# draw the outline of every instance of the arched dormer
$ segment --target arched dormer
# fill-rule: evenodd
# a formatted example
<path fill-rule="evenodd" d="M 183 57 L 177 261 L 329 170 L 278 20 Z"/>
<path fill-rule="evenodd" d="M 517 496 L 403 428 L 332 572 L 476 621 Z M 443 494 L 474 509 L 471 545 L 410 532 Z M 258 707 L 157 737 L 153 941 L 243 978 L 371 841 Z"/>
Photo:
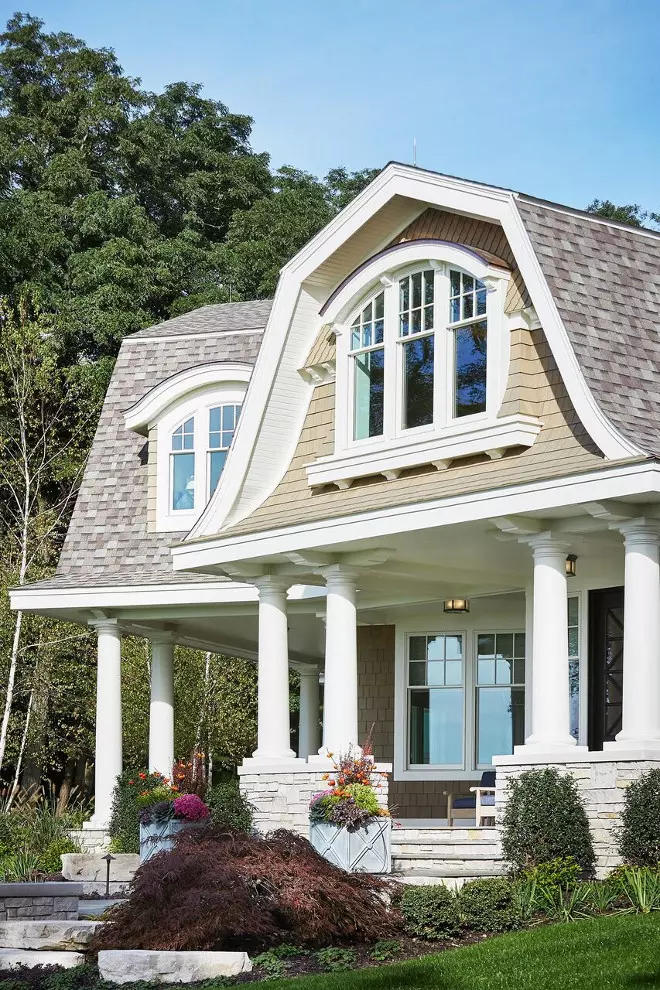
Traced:
<path fill-rule="evenodd" d="M 332 325 L 336 338 L 335 453 L 306 466 L 310 486 L 333 483 L 346 488 L 357 477 L 380 474 L 393 479 L 404 469 L 430 463 L 441 469 L 457 458 L 485 453 L 497 458 L 512 446 L 531 446 L 542 424 L 531 415 L 499 416 L 508 376 L 510 323 L 505 313 L 506 291 L 510 273 L 505 263 L 491 254 L 446 241 L 429 239 L 400 243 L 377 254 L 349 275 L 333 292 L 319 312 L 324 324 Z"/>
<path fill-rule="evenodd" d="M 187 369 L 158 384 L 124 414 L 126 427 L 149 438 L 150 499 L 155 501 L 155 531 L 187 531 L 200 516 L 220 480 L 238 424 L 242 405 L 252 369 L 250 365 L 218 362 Z"/>

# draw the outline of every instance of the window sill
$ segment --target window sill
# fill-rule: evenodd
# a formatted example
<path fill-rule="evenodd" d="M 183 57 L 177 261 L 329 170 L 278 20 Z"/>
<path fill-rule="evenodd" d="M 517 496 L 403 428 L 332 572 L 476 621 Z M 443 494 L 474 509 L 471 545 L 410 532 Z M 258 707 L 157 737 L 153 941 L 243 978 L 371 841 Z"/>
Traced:
<path fill-rule="evenodd" d="M 397 781 L 470 781 L 477 783 L 481 778 L 483 770 L 462 770 L 454 768 L 444 769 L 436 765 L 424 769 L 420 768 L 401 770 L 394 769 L 393 779 Z"/>
<path fill-rule="evenodd" d="M 421 439 L 417 438 L 412 442 L 408 439 L 382 442 L 377 449 L 362 449 L 322 458 L 305 466 L 310 488 L 334 483 L 341 489 L 346 489 L 358 478 L 381 474 L 388 480 L 394 480 L 406 469 L 432 464 L 439 470 L 447 468 L 452 460 L 485 453 L 493 459 L 499 459 L 507 449 L 520 446 L 530 447 L 534 442 L 543 424 L 536 418 L 525 414 L 500 418 L 488 423 L 459 424 L 445 429 L 441 435 Z"/>

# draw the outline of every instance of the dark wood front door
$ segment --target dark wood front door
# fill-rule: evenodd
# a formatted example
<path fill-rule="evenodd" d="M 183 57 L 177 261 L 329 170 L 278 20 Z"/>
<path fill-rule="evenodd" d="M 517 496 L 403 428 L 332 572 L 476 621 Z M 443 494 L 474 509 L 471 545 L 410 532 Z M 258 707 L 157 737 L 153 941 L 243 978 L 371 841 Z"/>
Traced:
<path fill-rule="evenodd" d="M 604 741 L 612 741 L 621 729 L 623 674 L 624 588 L 620 587 L 595 591 L 589 593 L 589 749 L 602 750 Z"/>

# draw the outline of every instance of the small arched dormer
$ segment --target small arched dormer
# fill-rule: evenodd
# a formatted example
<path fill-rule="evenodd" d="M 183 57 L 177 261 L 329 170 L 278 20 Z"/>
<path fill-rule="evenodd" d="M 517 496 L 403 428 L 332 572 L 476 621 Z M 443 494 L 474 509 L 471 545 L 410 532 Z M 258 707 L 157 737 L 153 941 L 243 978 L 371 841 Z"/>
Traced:
<path fill-rule="evenodd" d="M 183 532 L 189 530 L 202 513 L 221 478 L 238 425 L 245 394 L 252 368 L 248 364 L 218 363 L 187 369 L 158 384 L 124 414 L 126 427 L 149 438 L 150 493 L 155 499 L 155 531 Z"/>

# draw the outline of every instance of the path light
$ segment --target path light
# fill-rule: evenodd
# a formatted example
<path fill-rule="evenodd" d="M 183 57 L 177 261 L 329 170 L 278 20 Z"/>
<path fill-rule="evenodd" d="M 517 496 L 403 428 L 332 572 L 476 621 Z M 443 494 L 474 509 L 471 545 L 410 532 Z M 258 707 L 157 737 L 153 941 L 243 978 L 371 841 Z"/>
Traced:
<path fill-rule="evenodd" d="M 470 605 L 469 600 L 460 598 L 455 598 L 444 601 L 444 613 L 468 613 L 470 610 Z"/>
<path fill-rule="evenodd" d="M 577 556 L 574 554 L 568 554 L 566 558 L 565 568 L 565 572 L 567 577 L 576 577 L 576 566 Z"/>

